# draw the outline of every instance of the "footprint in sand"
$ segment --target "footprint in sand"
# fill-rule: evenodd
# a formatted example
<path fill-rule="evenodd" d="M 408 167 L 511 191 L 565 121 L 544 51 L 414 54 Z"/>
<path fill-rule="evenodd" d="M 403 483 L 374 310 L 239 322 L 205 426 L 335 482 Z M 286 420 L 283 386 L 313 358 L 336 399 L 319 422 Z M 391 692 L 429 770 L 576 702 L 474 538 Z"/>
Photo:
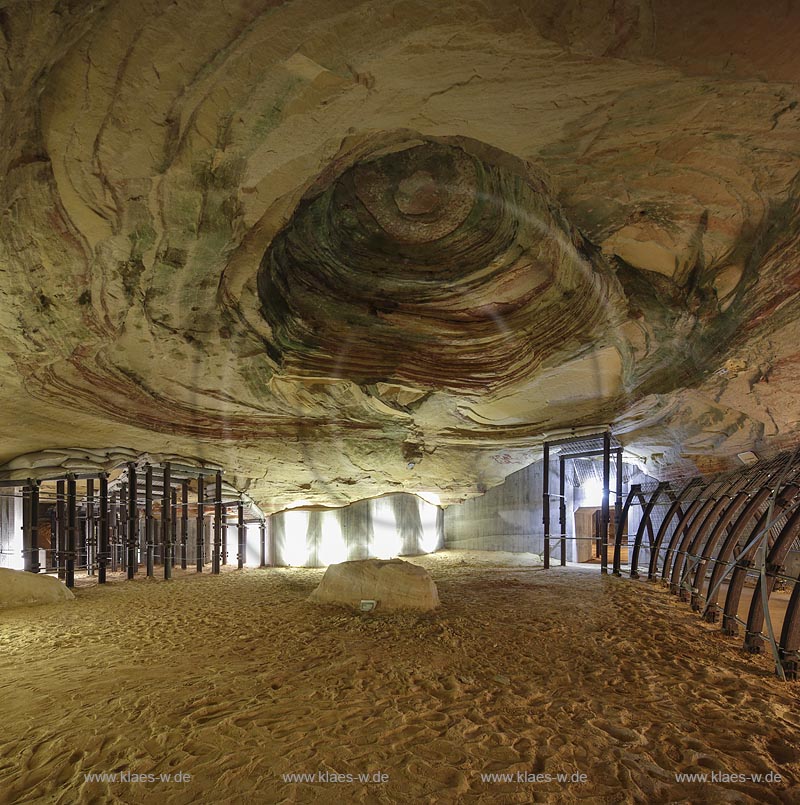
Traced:
<path fill-rule="evenodd" d="M 614 739 L 623 743 L 633 743 L 640 742 L 641 738 L 638 734 L 632 730 L 623 727 L 603 720 L 596 720 L 589 723 L 593 726 L 604 731 Z"/>

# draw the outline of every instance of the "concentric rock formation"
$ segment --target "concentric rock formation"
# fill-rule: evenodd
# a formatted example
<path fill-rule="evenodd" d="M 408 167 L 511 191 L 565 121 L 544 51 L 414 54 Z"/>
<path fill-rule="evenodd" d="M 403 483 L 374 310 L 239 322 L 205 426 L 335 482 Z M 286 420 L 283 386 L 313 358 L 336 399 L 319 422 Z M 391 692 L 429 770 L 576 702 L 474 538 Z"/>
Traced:
<path fill-rule="evenodd" d="M 800 147 L 800 15 L 792 5 L 733 1 L 710 12 L 699 4 L 642 0 L 574 2 L 315 0 L 282 3 L 103 0 L 89 4 L 36 0 L 0 8 L 0 459 L 14 475 L 52 459 L 54 467 L 143 453 L 183 456 L 227 468 L 227 478 L 271 512 L 297 501 L 334 504 L 394 491 L 437 493 L 445 504 L 478 494 L 537 457 L 542 439 L 566 431 L 590 432 L 612 423 L 617 437 L 657 475 L 667 463 L 717 468 L 746 446 L 769 452 L 800 437 L 796 389 L 800 335 Z"/>
<path fill-rule="evenodd" d="M 324 189 L 303 200 L 286 228 L 274 239 L 262 263 L 258 290 L 278 348 L 289 370 L 345 379 L 361 384 L 397 382 L 421 389 L 486 393 L 528 378 L 547 360 L 559 355 L 567 359 L 588 345 L 618 314 L 620 294 L 608 265 L 592 258 L 580 235 L 570 227 L 540 178 L 521 161 L 464 138 L 450 143 L 421 140 L 397 143 L 362 158 Z"/>

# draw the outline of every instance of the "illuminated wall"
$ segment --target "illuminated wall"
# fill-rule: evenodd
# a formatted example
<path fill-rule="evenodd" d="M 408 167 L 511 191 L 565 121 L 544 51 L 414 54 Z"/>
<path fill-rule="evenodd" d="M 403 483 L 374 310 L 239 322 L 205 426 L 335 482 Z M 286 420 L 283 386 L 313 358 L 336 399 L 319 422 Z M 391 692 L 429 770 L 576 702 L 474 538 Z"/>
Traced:
<path fill-rule="evenodd" d="M 22 505 L 21 488 L 5 488 L 0 499 L 0 567 L 19 569 L 23 568 L 22 543 Z"/>
<path fill-rule="evenodd" d="M 272 515 L 270 519 L 275 549 L 275 565 L 323 566 L 344 561 L 374 557 L 387 558 L 433 552 L 443 545 L 442 531 L 443 517 L 440 508 L 414 495 L 401 493 L 374 499 L 360 501 L 338 509 L 296 509 Z"/>

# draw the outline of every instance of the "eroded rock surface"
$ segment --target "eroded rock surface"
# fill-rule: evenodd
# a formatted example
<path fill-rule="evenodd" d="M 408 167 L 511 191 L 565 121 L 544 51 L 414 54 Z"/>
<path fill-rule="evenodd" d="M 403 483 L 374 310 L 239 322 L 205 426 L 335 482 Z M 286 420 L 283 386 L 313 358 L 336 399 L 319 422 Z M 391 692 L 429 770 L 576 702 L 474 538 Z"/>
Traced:
<path fill-rule="evenodd" d="M 315 603 L 339 604 L 358 608 L 362 600 L 377 602 L 376 609 L 382 611 L 409 609 L 428 611 L 437 608 L 440 603 L 436 586 L 425 568 L 399 559 L 383 560 L 374 558 L 329 565 L 319 585 L 308 599 Z"/>
<path fill-rule="evenodd" d="M 74 599 L 74 594 L 60 581 L 54 577 L 5 568 L 0 568 L 0 609 L 65 602 Z"/>
<path fill-rule="evenodd" d="M 658 476 L 667 467 L 717 469 L 744 447 L 767 452 L 798 441 L 800 425 L 796 388 L 800 358 L 800 105 L 800 12 L 789 4 L 731 2 L 709 12 L 694 4 L 652 1 L 435 3 L 302 0 L 284 4 L 107 1 L 89 4 L 19 3 L 0 9 L 0 210 L 0 458 L 20 477 L 50 449 L 54 468 L 87 451 L 103 466 L 115 455 L 147 453 L 190 457 L 229 469 L 229 478 L 270 512 L 299 499 L 331 505 L 396 490 L 437 492 L 444 504 L 477 494 L 536 458 L 541 440 L 572 428 L 589 433 L 611 423 L 619 439 Z"/>

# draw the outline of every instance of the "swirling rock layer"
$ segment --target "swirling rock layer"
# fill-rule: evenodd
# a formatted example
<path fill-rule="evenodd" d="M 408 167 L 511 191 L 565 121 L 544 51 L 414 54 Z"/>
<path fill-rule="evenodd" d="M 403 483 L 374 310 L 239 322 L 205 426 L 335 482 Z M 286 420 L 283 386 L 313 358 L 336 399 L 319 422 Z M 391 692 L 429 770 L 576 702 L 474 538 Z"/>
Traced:
<path fill-rule="evenodd" d="M 486 393 L 530 377 L 547 359 L 586 346 L 616 315 L 613 304 L 616 288 L 612 272 L 600 260 L 592 263 L 579 235 L 569 226 L 541 180 L 519 161 L 463 139 L 457 146 L 434 142 L 398 143 L 389 153 L 360 159 L 320 194 L 303 201 L 285 229 L 273 240 L 263 260 L 259 277 L 259 296 L 285 365 L 293 371 L 351 380 L 359 384 L 398 382 L 423 389 Z M 573 316 L 576 307 L 584 307 L 585 316 Z M 474 154 L 496 157 L 496 165 Z"/>
<path fill-rule="evenodd" d="M 611 423 L 618 437 L 657 474 L 669 467 L 719 468 L 744 447 L 767 453 L 800 438 L 797 386 L 800 334 L 800 147 L 800 19 L 794 6 L 732 2 L 711 12 L 685 2 L 439 2 L 312 0 L 282 3 L 103 0 L 88 5 L 36 0 L 0 8 L 0 460 L 14 473 L 46 456 L 56 467 L 142 453 L 185 456 L 222 467 L 269 512 L 296 501 L 339 503 L 391 491 L 436 492 L 445 503 L 477 494 L 537 457 L 542 439 L 574 428 L 587 433 Z"/>

